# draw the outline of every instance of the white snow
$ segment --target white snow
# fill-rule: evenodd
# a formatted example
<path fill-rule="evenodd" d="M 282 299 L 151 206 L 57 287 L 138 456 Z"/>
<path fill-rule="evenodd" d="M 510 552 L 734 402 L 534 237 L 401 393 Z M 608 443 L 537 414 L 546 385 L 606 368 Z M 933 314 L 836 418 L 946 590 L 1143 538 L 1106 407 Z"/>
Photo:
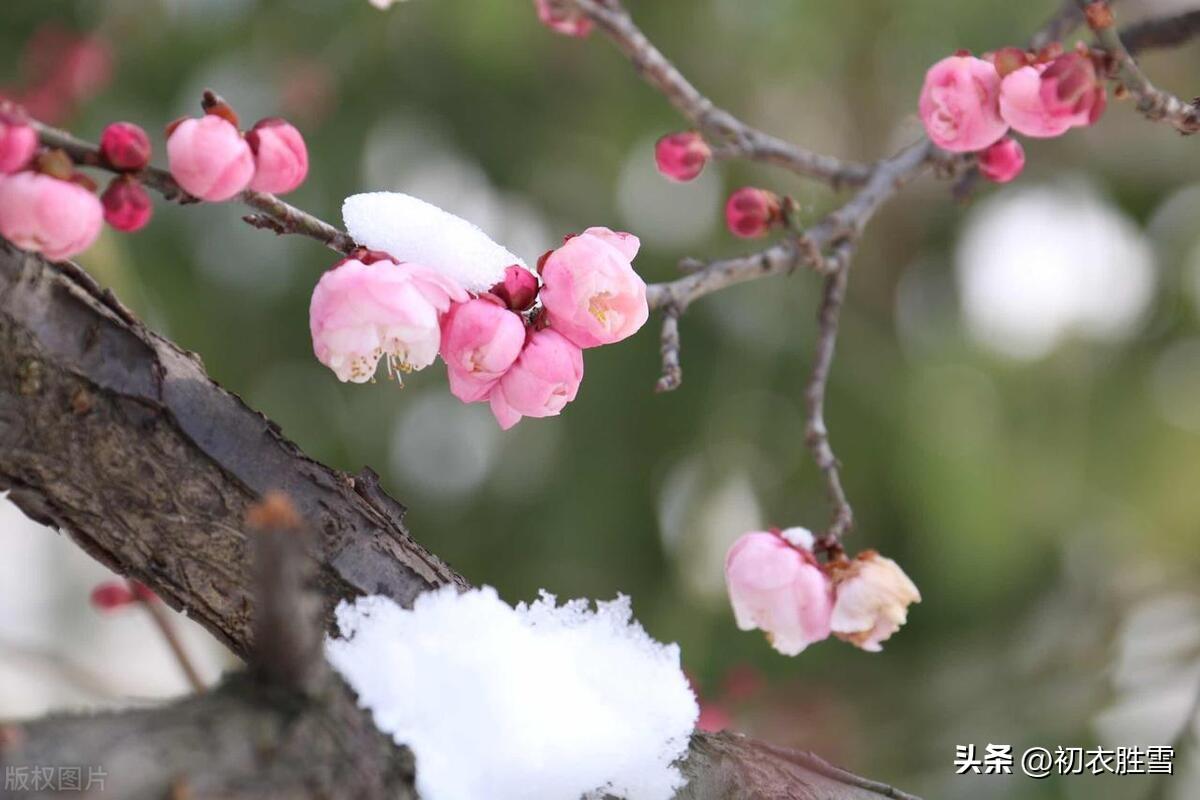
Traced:
<path fill-rule="evenodd" d="M 410 611 L 379 595 L 341 603 L 336 614 L 343 638 L 327 639 L 327 659 L 358 693 L 360 705 L 371 710 L 379 728 L 413 750 L 417 761 L 417 791 L 428 800 L 574 800 L 597 790 L 632 800 L 668 800 L 683 781 L 673 762 L 684 756 L 699 709 L 680 666 L 679 647 L 655 642 L 632 617 L 629 598 L 622 596 L 611 602 L 570 601 L 561 606 L 545 592 L 537 602 L 509 607 L 490 586 L 460 594 L 449 587 L 420 596 Z"/>
<path fill-rule="evenodd" d="M 483 292 L 502 280 L 505 268 L 512 265 L 527 266 L 521 259 L 494 241 L 472 223 L 418 198 L 398 192 L 374 192 L 350 196 L 343 203 L 343 220 L 348 232 L 356 242 L 370 249 L 384 251 L 402 261 L 418 263 L 437 270 L 455 279 L 469 292 Z"/>

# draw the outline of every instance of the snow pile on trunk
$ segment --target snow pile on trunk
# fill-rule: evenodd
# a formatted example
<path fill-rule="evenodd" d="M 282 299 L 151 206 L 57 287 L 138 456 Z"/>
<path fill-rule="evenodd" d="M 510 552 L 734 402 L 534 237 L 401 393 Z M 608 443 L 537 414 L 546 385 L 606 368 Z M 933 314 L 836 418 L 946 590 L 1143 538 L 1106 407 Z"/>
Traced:
<path fill-rule="evenodd" d="M 413 262 L 439 271 L 452 278 L 469 291 L 477 293 L 485 291 L 503 280 L 505 268 L 512 265 L 527 266 L 521 259 L 494 241 L 472 223 L 418 198 L 406 194 L 393 192 L 375 192 L 353 195 L 343 202 L 343 220 L 349 234 L 357 243 L 370 249 L 383 251 L 404 262 Z"/>
<path fill-rule="evenodd" d="M 699 709 L 680 666 L 679 646 L 656 643 L 632 617 L 627 596 L 591 607 L 587 600 L 573 600 L 559 607 L 551 594 L 512 609 L 489 587 L 460 594 L 450 587 L 420 596 L 410 611 L 379 595 L 341 603 L 336 615 L 343 638 L 327 639 L 327 658 L 358 694 L 360 704 L 371 711 L 379 728 L 416 753 L 418 792 L 428 800 L 573 800 L 593 791 L 634 800 L 669 800 L 683 780 L 673 763 L 684 756 Z"/>

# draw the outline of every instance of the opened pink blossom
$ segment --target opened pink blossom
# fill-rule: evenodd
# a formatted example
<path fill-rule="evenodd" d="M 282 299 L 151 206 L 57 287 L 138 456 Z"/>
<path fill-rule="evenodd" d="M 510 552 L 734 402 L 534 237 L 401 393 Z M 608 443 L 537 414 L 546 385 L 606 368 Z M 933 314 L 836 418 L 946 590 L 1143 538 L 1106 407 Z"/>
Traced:
<path fill-rule="evenodd" d="M 300 186 L 306 178 L 309 166 L 307 148 L 302 135 L 294 126 L 282 119 L 272 118 L 260 121 L 246 135 L 246 139 L 254 155 L 255 172 L 249 186 L 252 190 L 279 194 L 290 192 Z"/>
<path fill-rule="evenodd" d="M 982 59 L 956 55 L 939 60 L 927 72 L 918 103 L 919 115 L 930 139 L 939 147 L 954 152 L 978 151 L 998 140 L 1007 130 L 1008 124 L 1001 116 L 999 107 L 1001 79 L 994 65 Z"/>
<path fill-rule="evenodd" d="M 488 394 L 521 353 L 526 337 L 526 327 L 520 316 L 509 310 L 494 298 L 484 297 L 453 305 L 442 323 L 441 355 L 447 366 L 450 390 L 460 400 L 470 403 L 487 399 Z"/>
<path fill-rule="evenodd" d="M 737 625 L 742 630 L 763 630 L 774 649 L 785 655 L 797 655 L 809 645 L 829 637 L 833 589 L 810 551 L 793 545 L 773 532 L 752 531 L 741 536 L 728 551 L 725 562 L 725 578 Z"/>
<path fill-rule="evenodd" d="M 51 260 L 67 259 L 87 249 L 96 239 L 102 227 L 103 213 L 100 201 L 90 190 L 71 182 L 33 172 L 23 172 L 13 175 L 0 177 L 0 234 L 21 249 L 42 253 Z"/>
<path fill-rule="evenodd" d="M 1005 77 L 1001 85 L 1000 107 L 1003 117 L 1012 128 L 1027 136 L 1045 138 L 1061 135 L 1071 128 L 1089 125 L 1099 117 L 1106 105 L 1106 94 L 1090 58 L 1074 52 L 1058 57 L 1050 63 L 1026 66 L 1012 72 Z"/>
<path fill-rule="evenodd" d="M 570 239 L 547 257 L 542 266 L 543 285 L 540 295 L 552 328 L 582 348 L 610 344 L 631 336 L 646 322 L 649 312 L 646 296 L 646 284 L 630 264 L 641 244 L 636 236 L 595 226 Z"/>
<path fill-rule="evenodd" d="M 209 114 L 200 118 L 186 119 L 179 123 L 170 134 L 167 141 L 168 162 L 172 175 L 184 190 L 200 199 L 217 202 L 230 199 L 248 187 L 255 171 L 254 157 L 249 145 L 235 126 L 220 116 Z"/>
<path fill-rule="evenodd" d="M 881 644 L 897 631 L 907 620 L 907 609 L 910 604 L 920 602 L 920 593 L 915 585 L 894 561 L 869 550 L 860 554 L 849 563 L 835 568 L 834 576 L 836 596 L 831 625 L 833 632 L 840 638 L 870 652 L 877 652 L 882 649 Z"/>
<path fill-rule="evenodd" d="M 422 369 L 434 361 L 441 343 L 440 316 L 448 311 L 452 302 L 463 302 L 469 298 L 463 289 L 440 273 L 416 264 L 379 261 L 369 264 L 349 259 L 324 274 L 314 289 L 310 307 L 310 326 L 315 356 L 343 381 L 362 383 L 373 377 L 380 359 L 386 356 L 390 369 L 404 372 Z"/>
<path fill-rule="evenodd" d="M 566 405 L 576 397 L 584 372 L 583 356 L 580 348 L 553 329 L 547 328 L 533 332 L 529 335 L 518 359 L 493 388 L 489 395 L 491 409 L 501 428 L 506 430 L 514 426 L 523 416 L 542 417 L 558 415 Z"/>

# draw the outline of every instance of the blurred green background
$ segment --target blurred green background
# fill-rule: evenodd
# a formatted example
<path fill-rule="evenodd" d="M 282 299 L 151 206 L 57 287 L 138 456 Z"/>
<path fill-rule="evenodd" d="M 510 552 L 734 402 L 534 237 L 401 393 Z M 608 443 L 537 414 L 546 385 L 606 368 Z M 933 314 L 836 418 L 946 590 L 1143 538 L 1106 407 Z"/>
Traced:
<path fill-rule="evenodd" d="M 827 513 L 820 481 L 803 445 L 802 392 L 813 342 L 817 279 L 804 273 L 736 288 L 697 302 L 682 321 L 684 386 L 672 395 L 652 394 L 658 368 L 657 317 L 632 341 L 588 352 L 582 392 L 562 416 L 498 431 L 485 405 L 459 405 L 437 366 L 395 384 L 342 385 L 312 357 L 306 317 L 311 288 L 334 257 L 314 242 L 249 229 L 236 206 L 158 207 L 150 228 L 134 237 L 110 231 L 79 260 L 156 328 L 201 356 L 213 377 L 271 417 L 312 456 L 348 471 L 370 464 L 408 507 L 412 533 L 475 583 L 495 585 L 511 603 L 546 589 L 562 597 L 633 595 L 635 612 L 655 638 L 678 642 L 704 698 L 739 730 L 818 752 L 845 767 L 932 798 L 1200 797 L 1193 751 L 1180 752 L 1172 780 L 953 776 L 954 745 L 1167 745 L 1187 724 L 1200 677 L 1200 146 L 1114 102 L 1098 126 L 1051 141 L 1026 141 L 1027 171 L 1008 187 L 982 186 L 970 203 L 955 204 L 946 183 L 926 178 L 887 207 L 870 227 L 856 262 L 828 402 L 828 422 L 859 522 L 847 546 L 877 548 L 905 566 L 925 598 L 879 656 L 831 640 L 789 660 L 733 625 L 720 574 L 724 549 L 741 531 L 769 524 L 823 526 Z M 0 29 L 0 83 L 30 81 L 26 42 L 49 22 L 100 37 L 113 49 L 113 80 L 59 122 L 93 141 L 107 122 L 127 118 L 154 132 L 160 165 L 162 125 L 197 108 L 204 86 L 225 94 L 246 122 L 285 114 L 307 135 L 313 170 L 289 201 L 337 223 L 342 197 L 363 190 L 406 190 L 471 219 L 530 262 L 569 232 L 605 224 L 643 237 L 637 267 L 649 282 L 672 279 L 679 257 L 732 255 L 753 248 L 723 231 L 723 196 L 745 183 L 791 193 L 814 221 L 840 196 L 777 170 L 739 163 L 711 165 L 695 184 L 671 185 L 653 171 L 652 141 L 683 123 L 601 36 L 571 41 L 539 26 L 529 0 L 410 0 L 381 13 L 362 0 L 8 0 Z M 925 67 L 957 48 L 986 49 L 1025 42 L 1058 3 L 964 3 L 951 0 L 628 0 L 637 22 L 701 89 L 747 121 L 819 151 L 867 161 L 890 153 L 919 134 L 914 105 Z M 1154 79 L 1188 98 L 1195 92 L 1200 46 L 1145 57 Z M 1185 8 L 1188 3 L 1121 2 L 1121 20 Z"/>

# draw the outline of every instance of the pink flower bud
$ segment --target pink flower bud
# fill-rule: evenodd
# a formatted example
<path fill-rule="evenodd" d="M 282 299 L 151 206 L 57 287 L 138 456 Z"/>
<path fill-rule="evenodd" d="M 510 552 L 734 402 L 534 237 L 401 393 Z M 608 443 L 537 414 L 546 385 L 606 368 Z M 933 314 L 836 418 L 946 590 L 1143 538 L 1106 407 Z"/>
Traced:
<path fill-rule="evenodd" d="M 255 173 L 250 185 L 252 190 L 277 194 L 291 192 L 305 180 L 308 170 L 308 153 L 303 137 L 296 128 L 284 120 L 275 117 L 259 121 L 250 132 L 246 134 L 246 139 L 254 154 Z"/>
<path fill-rule="evenodd" d="M 0 177 L 0 234 L 22 249 L 41 253 L 51 260 L 64 260 L 86 250 L 98 236 L 103 223 L 103 214 L 100 202 L 92 192 L 75 183 L 32 172 L 22 172 L 15 175 Z"/>
<path fill-rule="evenodd" d="M 525 323 L 520 316 L 504 307 L 498 300 L 486 296 L 453 305 L 442 323 L 441 355 L 447 366 L 451 393 L 467 404 L 486 399 L 492 389 L 521 353 L 526 337 Z"/>
<path fill-rule="evenodd" d="M 983 149 L 1004 135 L 1008 125 L 1000 114 L 999 103 L 1001 79 L 994 64 L 976 57 L 955 55 L 942 59 L 928 70 L 919 99 L 918 112 L 930 139 L 939 147 L 954 152 L 966 152 Z"/>
<path fill-rule="evenodd" d="M 102 133 L 100 144 L 101 155 L 113 167 L 120 170 L 134 171 L 144 169 L 149 163 L 152 150 L 149 138 L 144 129 L 135 124 L 127 122 L 116 122 L 107 126 Z"/>
<path fill-rule="evenodd" d="M 895 562 L 869 550 L 861 553 L 852 561 L 834 564 L 833 571 L 836 597 L 832 618 L 832 631 L 840 638 L 870 652 L 877 652 L 882 649 L 880 643 L 886 640 L 906 622 L 908 605 L 921 600 L 918 589 Z"/>
<path fill-rule="evenodd" d="M 123 581 L 109 581 L 97 585 L 90 594 L 90 604 L 97 610 L 107 612 L 113 611 L 139 601 L 131 587 Z"/>
<path fill-rule="evenodd" d="M 381 357 L 387 356 L 390 368 L 408 371 L 423 369 L 435 359 L 441 343 L 440 316 L 448 311 L 452 302 L 465 302 L 469 296 L 459 285 L 439 272 L 411 263 L 397 264 L 383 260 L 368 264 L 348 258 L 323 275 L 314 290 L 310 307 L 310 326 L 315 356 L 342 380 L 363 383 L 372 378 Z"/>
<path fill-rule="evenodd" d="M 542 262 L 543 285 L 540 296 L 552 327 L 581 348 L 610 344 L 631 336 L 647 321 L 649 311 L 646 296 L 646 285 L 630 264 L 641 245 L 636 236 L 594 226 L 570 238 Z"/>
<path fill-rule="evenodd" d="M 829 637 L 833 593 L 830 584 L 810 551 L 793 545 L 776 533 L 753 531 L 742 535 L 728 551 L 725 562 L 726 583 L 738 627 L 742 630 L 760 629 L 765 632 L 773 648 L 785 655 L 797 655 L 809 645 Z"/>
<path fill-rule="evenodd" d="M 1106 105 L 1106 93 L 1091 57 L 1077 52 L 1068 52 L 1046 63 L 1022 67 L 1005 77 L 1001 86 L 1000 109 L 1005 120 L 1017 131 L 1028 136 L 1046 138 L 1060 135 L 1071 128 L 1091 125 L 1103 112 Z"/>
<path fill-rule="evenodd" d="M 531 307 L 538 295 L 539 285 L 537 277 L 527 269 L 514 265 L 506 268 L 504 280 L 492 287 L 489 291 L 505 303 L 510 310 L 517 311 L 524 311 Z"/>
<path fill-rule="evenodd" d="M 26 167 L 32 159 L 38 147 L 38 135 L 21 114 L 0 109 L 0 174 L 8 174 L 16 172 Z"/>
<path fill-rule="evenodd" d="M 105 221 L 118 230 L 125 232 L 136 232 L 148 224 L 153 212 L 153 206 L 150 196 L 140 182 L 128 176 L 120 176 L 113 179 L 101 197 Z"/>
<path fill-rule="evenodd" d="M 583 355 L 580 348 L 550 327 L 530 333 L 518 359 L 491 390 L 489 397 L 492 412 L 503 430 L 509 430 L 524 416 L 543 417 L 558 415 L 566 404 L 575 398 L 584 373 Z"/>
<path fill-rule="evenodd" d="M 772 226 L 783 221 L 781 198 L 771 192 L 753 187 L 744 187 L 732 193 L 726 202 L 725 213 L 727 227 L 734 235 L 744 238 L 754 238 L 764 236 Z"/>
<path fill-rule="evenodd" d="M 981 174 L 989 180 L 998 183 L 1007 183 L 1019 175 L 1025 165 L 1025 155 L 1022 145 L 1016 140 L 1011 137 L 1004 137 L 980 153 L 978 157 L 978 165 Z"/>
<path fill-rule="evenodd" d="M 219 115 L 207 114 L 200 118 L 184 119 L 174 126 L 167 139 L 167 149 L 169 168 L 174 178 L 185 191 L 202 200 L 219 201 L 230 199 L 247 188 L 255 172 L 254 157 L 250 147 L 236 127 Z"/>
<path fill-rule="evenodd" d="M 667 134 L 658 140 L 655 147 L 656 164 L 659 172 L 669 179 L 681 182 L 691 181 L 698 176 L 711 156 L 711 150 L 700 134 L 692 131 Z"/>
<path fill-rule="evenodd" d="M 557 0 L 534 0 L 539 20 L 545 25 L 556 32 L 572 37 L 581 38 L 588 36 L 591 32 L 593 23 L 585 14 L 577 9 Z"/>

